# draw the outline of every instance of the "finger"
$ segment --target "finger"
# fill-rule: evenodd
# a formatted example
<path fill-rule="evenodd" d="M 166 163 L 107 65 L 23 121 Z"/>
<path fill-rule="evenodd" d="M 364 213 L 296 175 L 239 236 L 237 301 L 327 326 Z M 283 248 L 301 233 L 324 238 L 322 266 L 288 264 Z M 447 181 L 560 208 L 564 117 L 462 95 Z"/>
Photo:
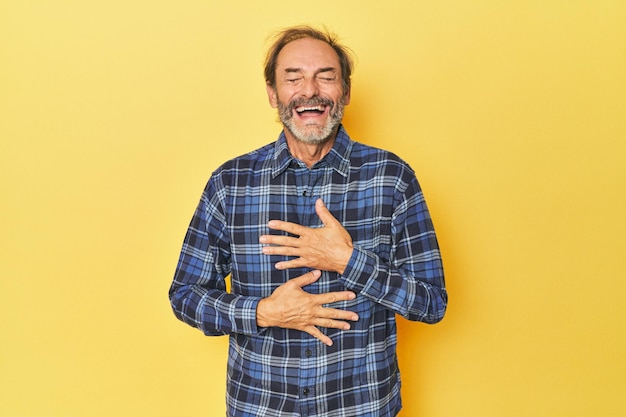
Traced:
<path fill-rule="evenodd" d="M 336 324 L 345 323 L 345 320 L 352 321 L 358 321 L 358 315 L 354 312 L 336 309 L 324 308 L 323 312 L 319 314 L 319 319 L 329 320 Z M 325 327 L 336 327 L 332 326 L 322 325 Z M 341 326 L 336 328 L 342 328 Z"/>
<path fill-rule="evenodd" d="M 308 266 L 305 261 L 305 260 L 301 258 L 293 259 L 293 260 L 277 262 L 274 266 L 276 269 L 281 270 L 297 268 L 306 267 Z"/>
<path fill-rule="evenodd" d="M 319 279 L 321 275 L 321 271 L 317 270 L 313 270 L 311 271 L 298 277 L 291 279 L 291 283 L 292 282 L 299 287 L 303 287 L 310 284 L 315 282 Z"/>
<path fill-rule="evenodd" d="M 297 256 L 297 248 L 289 246 L 285 246 L 281 245 L 279 246 L 266 246 L 262 247 L 262 253 L 266 255 L 274 255 L 293 256 Z M 278 245 L 276 244 L 269 244 L 272 245 Z"/>
<path fill-rule="evenodd" d="M 332 292 L 320 294 L 316 295 L 318 302 L 322 305 L 334 303 L 340 301 L 347 301 L 352 300 L 356 298 L 356 294 L 351 291 L 338 291 L 336 292 Z"/>
<path fill-rule="evenodd" d="M 283 231 L 287 232 L 291 234 L 300 236 L 306 229 L 305 227 L 295 223 L 288 222 L 277 220 L 271 220 L 268 222 L 268 226 L 270 229 Z"/>
<path fill-rule="evenodd" d="M 351 327 L 348 322 L 329 319 L 319 318 L 313 321 L 313 324 L 318 327 L 329 328 L 344 330 L 349 330 Z"/>
<path fill-rule="evenodd" d="M 263 235 L 259 237 L 259 242 L 263 244 L 280 246 L 281 247 L 298 247 L 299 239 L 294 237 L 279 235 Z"/>
<path fill-rule="evenodd" d="M 316 338 L 326 345 L 328 346 L 332 346 L 333 344 L 332 340 L 318 329 L 317 327 L 313 326 L 309 326 L 302 330 L 304 331 L 312 336 Z"/>

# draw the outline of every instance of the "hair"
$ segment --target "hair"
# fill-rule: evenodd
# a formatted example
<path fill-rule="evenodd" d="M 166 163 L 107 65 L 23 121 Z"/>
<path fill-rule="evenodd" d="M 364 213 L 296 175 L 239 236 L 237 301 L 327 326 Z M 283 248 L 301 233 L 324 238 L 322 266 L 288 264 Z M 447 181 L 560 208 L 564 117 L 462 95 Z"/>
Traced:
<path fill-rule="evenodd" d="M 338 56 L 340 65 L 344 93 L 347 92 L 351 84 L 351 77 L 354 67 L 352 51 L 344 45 L 340 44 L 337 35 L 330 32 L 325 28 L 321 31 L 310 26 L 296 26 L 280 30 L 274 37 L 274 41 L 268 51 L 265 59 L 264 72 L 265 79 L 267 84 L 274 88 L 276 87 L 276 68 L 278 56 L 282 49 L 289 43 L 299 39 L 308 38 L 319 40 L 325 42 L 334 49 Z"/>

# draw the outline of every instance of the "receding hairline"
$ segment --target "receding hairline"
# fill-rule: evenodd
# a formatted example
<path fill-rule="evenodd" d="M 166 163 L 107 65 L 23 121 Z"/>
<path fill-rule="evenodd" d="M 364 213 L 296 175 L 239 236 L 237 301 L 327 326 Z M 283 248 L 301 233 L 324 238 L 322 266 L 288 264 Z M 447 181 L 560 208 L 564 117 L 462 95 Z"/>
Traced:
<path fill-rule="evenodd" d="M 321 41 L 330 46 L 337 54 L 343 85 L 346 91 L 350 88 L 351 80 L 354 64 L 354 52 L 346 46 L 339 42 L 339 36 L 332 32 L 325 27 L 319 29 L 308 25 L 300 25 L 277 30 L 271 33 L 267 38 L 271 43 L 267 50 L 264 63 L 264 74 L 266 82 L 270 86 L 275 87 L 276 79 L 276 69 L 279 54 L 285 46 L 295 41 L 302 39 L 311 39 Z"/>

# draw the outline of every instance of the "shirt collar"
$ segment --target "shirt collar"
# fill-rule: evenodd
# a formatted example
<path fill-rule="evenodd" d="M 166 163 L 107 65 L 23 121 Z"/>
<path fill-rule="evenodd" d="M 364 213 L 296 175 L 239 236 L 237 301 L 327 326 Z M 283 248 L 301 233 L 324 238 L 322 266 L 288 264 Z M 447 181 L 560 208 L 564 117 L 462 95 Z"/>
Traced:
<path fill-rule="evenodd" d="M 353 143 L 343 126 L 341 125 L 331 151 L 317 164 L 323 161 L 344 177 L 348 176 L 350 164 L 350 154 L 352 149 Z M 274 152 L 274 165 L 272 173 L 273 179 L 288 168 L 292 162 L 296 161 L 289 151 L 285 135 L 283 130 L 275 143 Z"/>

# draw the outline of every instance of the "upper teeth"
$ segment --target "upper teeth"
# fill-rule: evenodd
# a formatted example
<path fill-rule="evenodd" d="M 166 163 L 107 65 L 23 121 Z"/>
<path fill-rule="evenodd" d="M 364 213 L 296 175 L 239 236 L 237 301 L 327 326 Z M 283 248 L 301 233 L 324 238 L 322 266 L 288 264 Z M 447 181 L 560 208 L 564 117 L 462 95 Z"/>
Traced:
<path fill-rule="evenodd" d="M 299 107 L 295 110 L 298 112 L 309 111 L 313 110 L 322 111 L 324 110 L 324 107 L 320 105 L 319 106 L 305 107 Z"/>

